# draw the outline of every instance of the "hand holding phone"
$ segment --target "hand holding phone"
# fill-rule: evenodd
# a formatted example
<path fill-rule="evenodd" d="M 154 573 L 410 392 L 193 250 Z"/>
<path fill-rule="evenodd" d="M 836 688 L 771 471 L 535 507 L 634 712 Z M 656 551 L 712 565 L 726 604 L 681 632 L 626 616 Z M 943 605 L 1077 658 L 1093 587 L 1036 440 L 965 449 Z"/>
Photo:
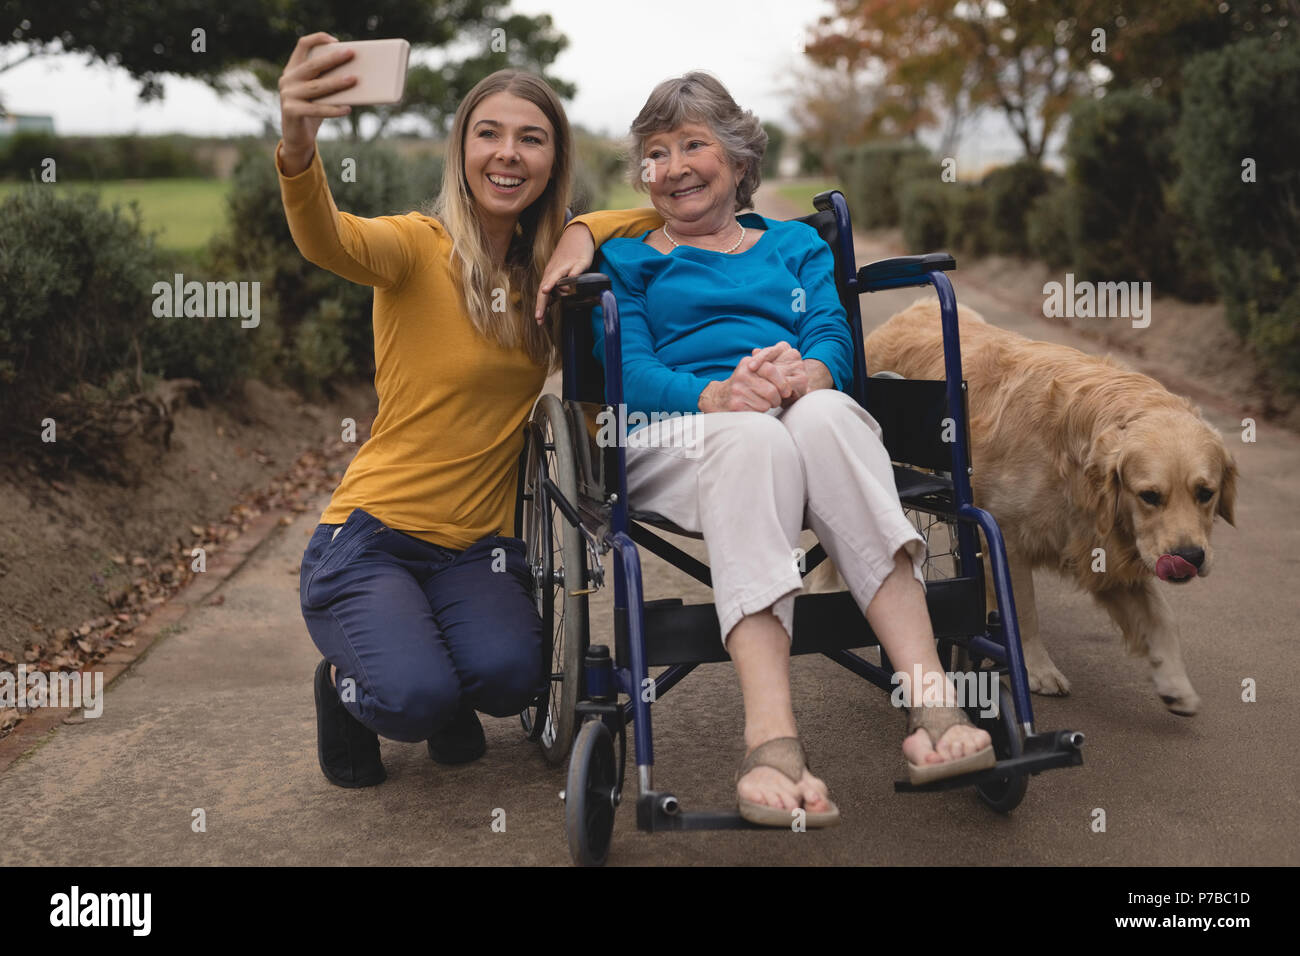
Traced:
<path fill-rule="evenodd" d="M 314 151 L 318 130 L 324 118 L 345 116 L 352 105 L 398 102 L 404 88 L 409 43 L 402 39 L 343 43 L 323 31 L 300 38 L 279 81 L 282 116 L 282 160 L 287 175 L 296 175 L 307 167 Z M 364 65 L 355 62 L 364 57 Z"/>
<path fill-rule="evenodd" d="M 353 86 L 340 89 L 318 98 L 317 102 L 329 105 L 377 105 L 398 103 L 401 99 L 404 89 L 410 45 L 404 38 L 341 42 L 336 45 L 354 52 L 352 60 L 322 74 L 320 79 L 328 81 L 336 74 L 356 76 L 357 80 Z M 316 46 L 308 50 L 308 62 L 316 56 L 334 52 L 332 47 Z"/>

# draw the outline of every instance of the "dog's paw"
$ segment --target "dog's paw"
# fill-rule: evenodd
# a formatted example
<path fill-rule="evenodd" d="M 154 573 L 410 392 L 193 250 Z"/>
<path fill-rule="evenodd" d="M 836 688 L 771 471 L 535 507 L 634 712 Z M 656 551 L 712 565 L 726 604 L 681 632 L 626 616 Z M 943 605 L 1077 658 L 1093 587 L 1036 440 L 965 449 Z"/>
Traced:
<path fill-rule="evenodd" d="M 1070 686 L 1069 682 L 1065 677 L 1051 662 L 1045 665 L 1041 665 L 1027 668 L 1029 686 L 1032 693 L 1050 696 L 1068 696 Z"/>

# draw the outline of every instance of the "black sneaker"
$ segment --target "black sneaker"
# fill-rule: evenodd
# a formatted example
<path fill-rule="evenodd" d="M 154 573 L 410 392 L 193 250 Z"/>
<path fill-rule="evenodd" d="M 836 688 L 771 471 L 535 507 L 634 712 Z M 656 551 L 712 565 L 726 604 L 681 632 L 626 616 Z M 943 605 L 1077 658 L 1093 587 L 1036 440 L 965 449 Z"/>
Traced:
<path fill-rule="evenodd" d="M 475 711 L 469 707 L 463 707 L 452 721 L 429 738 L 427 744 L 430 757 L 439 764 L 448 765 L 464 764 L 476 760 L 485 753 L 486 745 L 483 729 Z"/>
<path fill-rule="evenodd" d="M 378 785 L 386 779 L 386 771 L 381 762 L 378 736 L 358 721 L 344 707 L 330 678 L 330 663 L 322 659 L 316 670 L 314 684 L 317 715 L 318 756 L 322 774 L 332 783 L 343 788 L 360 788 Z"/>

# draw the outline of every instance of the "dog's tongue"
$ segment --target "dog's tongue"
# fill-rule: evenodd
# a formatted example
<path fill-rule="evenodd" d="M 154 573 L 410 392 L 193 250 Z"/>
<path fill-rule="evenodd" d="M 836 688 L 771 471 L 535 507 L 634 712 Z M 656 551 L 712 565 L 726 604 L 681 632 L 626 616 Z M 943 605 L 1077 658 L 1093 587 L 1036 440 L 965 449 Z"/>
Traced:
<path fill-rule="evenodd" d="M 1166 554 L 1158 558 L 1156 565 L 1157 576 L 1163 581 L 1167 581 L 1171 579 L 1181 579 L 1195 575 L 1196 570 L 1193 565 L 1180 557 L 1175 555 Z"/>

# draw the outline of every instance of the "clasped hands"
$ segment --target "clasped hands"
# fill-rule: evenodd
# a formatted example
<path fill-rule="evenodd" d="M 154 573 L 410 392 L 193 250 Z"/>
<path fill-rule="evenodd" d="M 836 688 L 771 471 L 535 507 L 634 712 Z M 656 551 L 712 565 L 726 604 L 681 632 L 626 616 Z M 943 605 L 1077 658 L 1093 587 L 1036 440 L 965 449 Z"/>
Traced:
<path fill-rule="evenodd" d="M 772 408 L 788 407 L 812 389 L 832 387 L 831 375 L 825 365 L 814 359 L 804 360 L 798 350 L 782 340 L 775 345 L 752 350 L 751 357 L 743 358 L 729 379 L 711 382 L 699 396 L 699 406 L 702 412 L 733 411 L 752 411 L 765 412 Z"/>

